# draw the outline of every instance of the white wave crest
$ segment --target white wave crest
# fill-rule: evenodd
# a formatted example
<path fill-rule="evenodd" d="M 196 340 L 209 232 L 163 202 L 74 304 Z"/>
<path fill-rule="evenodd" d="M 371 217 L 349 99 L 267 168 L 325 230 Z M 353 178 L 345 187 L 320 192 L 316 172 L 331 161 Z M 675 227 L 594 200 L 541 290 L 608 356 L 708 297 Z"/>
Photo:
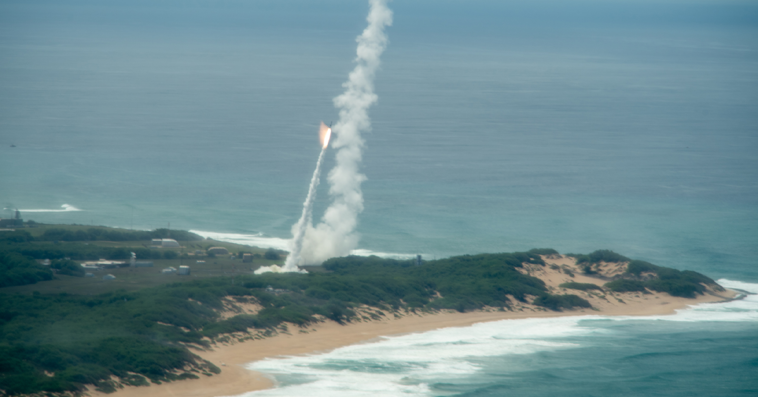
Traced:
<path fill-rule="evenodd" d="M 443 376 L 447 379 L 465 377 L 481 370 L 480 365 L 466 359 L 514 354 L 529 354 L 545 351 L 577 347 L 579 345 L 555 339 L 569 336 L 584 335 L 592 331 L 575 325 L 585 317 L 544 318 L 500 321 L 476 324 L 469 327 L 453 327 L 422 333 L 383 338 L 375 343 L 346 346 L 325 354 L 265 360 L 249 364 L 246 368 L 275 375 L 283 374 L 299 380 L 298 384 L 284 386 L 276 389 L 246 393 L 241 396 L 289 396 L 294 395 L 325 396 L 373 396 L 426 395 L 430 393 L 428 385 L 430 380 Z"/>
<path fill-rule="evenodd" d="M 253 234 L 223 233 L 195 230 L 190 230 L 190 232 L 200 235 L 202 237 L 220 241 L 228 242 L 237 244 L 246 245 L 262 248 L 271 248 L 288 251 L 289 249 L 291 239 L 285 239 L 274 237 L 269 237 L 265 236 L 261 233 Z"/>
<path fill-rule="evenodd" d="M 19 209 L 18 211 L 22 213 L 29 212 L 33 212 L 37 213 L 42 212 L 63 212 L 82 211 L 82 210 L 71 205 L 67 204 L 63 204 L 61 209 Z"/>
<path fill-rule="evenodd" d="M 603 325 L 610 321 L 676 321 L 709 322 L 716 321 L 753 322 L 758 321 L 758 293 L 758 284 L 721 279 L 719 283 L 728 288 L 736 288 L 752 293 L 742 299 L 719 303 L 699 304 L 667 316 L 580 316 L 507 320 L 476 324 L 469 327 L 446 328 L 423 333 L 381 338 L 378 342 L 348 346 L 323 354 L 267 359 L 249 364 L 246 368 L 268 374 L 283 380 L 283 385 L 274 389 L 252 392 L 240 395 L 246 397 L 306 395 L 313 397 L 326 396 L 360 396 L 435 395 L 428 385 L 442 379 L 463 379 L 483 370 L 479 363 L 481 358 L 514 355 L 525 355 L 561 349 L 579 348 L 594 335 L 612 335 L 616 331 Z M 513 359 L 498 365 L 513 366 L 502 370 L 520 371 L 520 361 Z"/>
<path fill-rule="evenodd" d="M 284 251 L 288 251 L 290 248 L 291 239 L 287 239 L 266 236 L 262 233 L 252 234 L 228 233 L 215 232 L 196 230 L 190 230 L 190 232 L 200 235 L 201 237 L 208 238 L 215 240 L 262 248 L 272 248 Z M 355 249 L 350 252 L 350 255 L 363 256 L 376 256 L 384 258 L 401 259 L 411 259 L 415 257 L 415 254 L 394 253 L 388 252 L 375 251 L 364 249 Z"/>
<path fill-rule="evenodd" d="M 620 321 L 637 319 L 682 322 L 758 322 L 758 284 L 724 279 L 720 279 L 716 282 L 727 288 L 743 290 L 749 292 L 746 296 L 733 300 L 725 302 L 703 303 L 690 306 L 684 309 L 679 310 L 673 315 L 634 317 L 619 316 L 610 318 L 616 321 Z"/>

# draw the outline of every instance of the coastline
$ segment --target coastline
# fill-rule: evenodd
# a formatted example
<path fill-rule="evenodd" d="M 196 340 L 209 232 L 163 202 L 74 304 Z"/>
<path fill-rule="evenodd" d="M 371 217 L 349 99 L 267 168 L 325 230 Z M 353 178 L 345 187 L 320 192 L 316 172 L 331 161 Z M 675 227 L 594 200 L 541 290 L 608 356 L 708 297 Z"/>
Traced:
<path fill-rule="evenodd" d="M 602 295 L 589 292 L 571 291 L 591 301 L 593 308 L 558 312 L 550 311 L 529 304 L 514 302 L 512 311 L 484 310 L 464 313 L 449 311 L 433 313 L 408 313 L 398 316 L 389 315 L 380 320 L 357 321 L 344 325 L 331 321 L 325 321 L 302 328 L 292 325 L 286 330 L 268 338 L 214 345 L 214 349 L 205 351 L 194 350 L 195 354 L 217 365 L 222 370 L 219 375 L 171 382 L 144 387 L 129 386 L 109 394 L 102 393 L 92 390 L 88 394 L 93 397 L 181 396 L 198 397 L 231 396 L 274 387 L 276 383 L 264 374 L 246 369 L 245 365 L 251 362 L 283 356 L 315 354 L 326 352 L 341 347 L 361 343 L 369 343 L 381 337 L 424 332 L 442 328 L 470 326 L 477 323 L 503 320 L 542 317 L 588 316 L 649 316 L 674 314 L 678 310 L 697 304 L 727 301 L 739 296 L 738 291 L 726 290 L 721 292 L 699 295 L 694 299 L 674 297 L 664 293 L 610 293 Z M 560 280 L 549 274 L 542 274 L 543 278 L 552 290 Z M 575 280 L 581 282 L 598 280 L 578 275 Z"/>

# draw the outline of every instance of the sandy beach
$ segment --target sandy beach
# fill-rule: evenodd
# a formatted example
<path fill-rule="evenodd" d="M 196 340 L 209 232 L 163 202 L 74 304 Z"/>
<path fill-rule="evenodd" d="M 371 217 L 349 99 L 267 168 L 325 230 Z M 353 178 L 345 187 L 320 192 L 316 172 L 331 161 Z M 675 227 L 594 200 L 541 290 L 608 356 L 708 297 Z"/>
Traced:
<path fill-rule="evenodd" d="M 114 397 L 161 396 L 210 397 L 219 396 L 231 396 L 251 391 L 274 387 L 275 383 L 263 374 L 245 369 L 244 364 L 268 358 L 296 355 L 314 354 L 357 343 L 369 343 L 382 336 L 387 336 L 423 332 L 441 328 L 469 326 L 476 323 L 520 318 L 594 315 L 617 316 L 643 316 L 672 314 L 691 305 L 729 300 L 739 295 L 735 290 L 711 291 L 694 299 L 680 298 L 661 293 L 613 293 L 609 292 L 566 290 L 557 285 L 569 281 L 602 285 L 604 280 L 577 274 L 571 277 L 556 268 L 573 265 L 573 260 L 563 257 L 546 258 L 546 262 L 557 266 L 527 266 L 523 271 L 544 280 L 552 294 L 572 293 L 587 299 L 594 308 L 557 312 L 512 300 L 512 311 L 502 311 L 494 309 L 463 313 L 453 312 L 389 314 L 380 320 L 358 321 L 343 325 L 330 321 L 325 321 L 302 328 L 289 324 L 286 330 L 267 338 L 238 342 L 232 337 L 232 343 L 215 345 L 213 349 L 205 351 L 195 350 L 196 354 L 221 368 L 221 374 L 209 377 L 172 382 L 146 387 L 128 387 L 107 395 Z M 605 264 L 604 273 L 614 273 L 616 264 Z M 92 390 L 89 395 L 95 397 L 106 395 Z"/>

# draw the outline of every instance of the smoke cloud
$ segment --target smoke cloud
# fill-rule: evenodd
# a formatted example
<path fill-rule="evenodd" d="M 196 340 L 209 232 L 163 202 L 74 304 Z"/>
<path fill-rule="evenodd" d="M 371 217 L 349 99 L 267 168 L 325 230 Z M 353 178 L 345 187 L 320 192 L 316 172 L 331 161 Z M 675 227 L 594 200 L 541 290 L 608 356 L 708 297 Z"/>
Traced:
<path fill-rule="evenodd" d="M 356 65 L 343 85 L 345 92 L 334 99 L 335 107 L 339 109 L 339 120 L 332 128 L 335 134 L 332 145 L 336 150 L 336 164 L 328 174 L 329 192 L 331 202 L 319 224 L 313 227 L 308 220 L 298 255 L 287 262 L 286 269 L 306 264 L 319 264 L 332 257 L 347 255 L 357 247 L 360 237 L 355 230 L 358 223 L 358 216 L 363 210 L 363 198 L 360 184 L 367 179 L 360 171 L 364 142 L 360 133 L 370 131 L 371 125 L 368 110 L 377 100 L 377 96 L 374 92 L 374 78 L 380 64 L 380 57 L 389 42 L 384 29 L 392 24 L 392 11 L 386 6 L 386 0 L 370 0 L 370 10 L 367 18 L 368 26 L 356 40 L 358 44 L 357 50 Z M 297 232 L 297 223 L 293 228 L 293 235 Z"/>

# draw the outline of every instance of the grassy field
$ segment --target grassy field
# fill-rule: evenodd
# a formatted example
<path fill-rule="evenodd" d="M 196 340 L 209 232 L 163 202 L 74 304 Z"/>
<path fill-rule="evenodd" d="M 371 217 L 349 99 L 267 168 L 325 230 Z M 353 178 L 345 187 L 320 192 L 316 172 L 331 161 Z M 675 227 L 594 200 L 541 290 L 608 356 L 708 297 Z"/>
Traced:
<path fill-rule="evenodd" d="M 50 229 L 61 229 L 75 232 L 80 230 L 84 231 L 90 229 L 106 230 L 111 231 L 111 230 L 127 232 L 132 230 L 130 229 L 114 228 L 103 226 L 60 224 L 47 224 L 35 223 L 31 224 L 27 223 L 27 227 L 17 230 L 24 230 L 30 233 L 35 238 L 42 236 L 44 232 Z"/>
<path fill-rule="evenodd" d="M 155 266 L 134 268 L 129 267 L 86 271 L 93 273 L 95 277 L 78 277 L 56 274 L 54 280 L 2 288 L 3 293 L 32 294 L 36 292 L 43 294 L 55 294 L 64 293 L 82 295 L 95 295 L 121 289 L 131 291 L 177 282 L 181 283 L 208 277 L 233 277 L 252 273 L 261 266 L 282 265 L 286 256 L 281 255 L 279 260 L 270 260 L 265 258 L 266 249 L 231 243 L 204 239 L 195 241 L 179 241 L 181 247 L 173 248 L 151 248 L 149 240 L 131 241 L 31 241 L 22 244 L 26 247 L 46 249 L 50 248 L 66 250 L 68 248 L 82 250 L 85 246 L 96 247 L 122 248 L 128 250 L 149 249 L 160 254 L 170 251 L 176 252 L 177 259 L 155 259 L 138 257 L 137 261 L 151 261 Z M 31 227 L 20 229 L 29 233 L 36 239 L 41 239 L 48 230 L 85 231 L 96 229 L 111 231 L 132 232 L 127 229 L 117 229 L 100 226 L 78 225 L 58 225 L 36 224 Z M 191 275 L 162 274 L 161 270 L 168 267 L 178 268 L 183 265 L 190 266 Z M 207 256 L 207 250 L 212 247 L 223 247 L 230 251 L 229 255 Z M 239 252 L 254 254 L 253 263 L 243 263 Z M 103 275 L 111 274 L 115 276 L 115 280 L 103 280 Z M 84 260 L 75 260 L 78 264 Z"/>
<path fill-rule="evenodd" d="M 53 294 L 64 293 L 82 295 L 95 295 L 121 289 L 129 291 L 133 291 L 169 283 L 184 282 L 195 280 L 202 278 L 223 276 L 230 278 L 245 274 L 250 274 L 261 266 L 268 266 L 272 264 L 282 264 L 282 260 L 277 261 L 255 258 L 253 263 L 244 263 L 239 259 L 230 259 L 229 256 L 212 258 L 196 258 L 190 255 L 190 258 L 167 260 L 152 260 L 154 267 L 131 268 L 131 267 L 87 271 L 93 273 L 95 277 L 77 277 L 62 275 L 55 275 L 56 279 L 27 285 L 2 288 L 2 292 L 9 293 L 32 294 L 36 292 L 43 294 Z M 181 265 L 190 266 L 191 272 L 189 276 L 173 274 L 162 274 L 161 269 L 171 266 L 177 268 Z M 107 274 L 112 274 L 117 278 L 113 280 L 103 280 L 102 277 Z M 196 263 L 201 260 L 206 263 Z"/>

